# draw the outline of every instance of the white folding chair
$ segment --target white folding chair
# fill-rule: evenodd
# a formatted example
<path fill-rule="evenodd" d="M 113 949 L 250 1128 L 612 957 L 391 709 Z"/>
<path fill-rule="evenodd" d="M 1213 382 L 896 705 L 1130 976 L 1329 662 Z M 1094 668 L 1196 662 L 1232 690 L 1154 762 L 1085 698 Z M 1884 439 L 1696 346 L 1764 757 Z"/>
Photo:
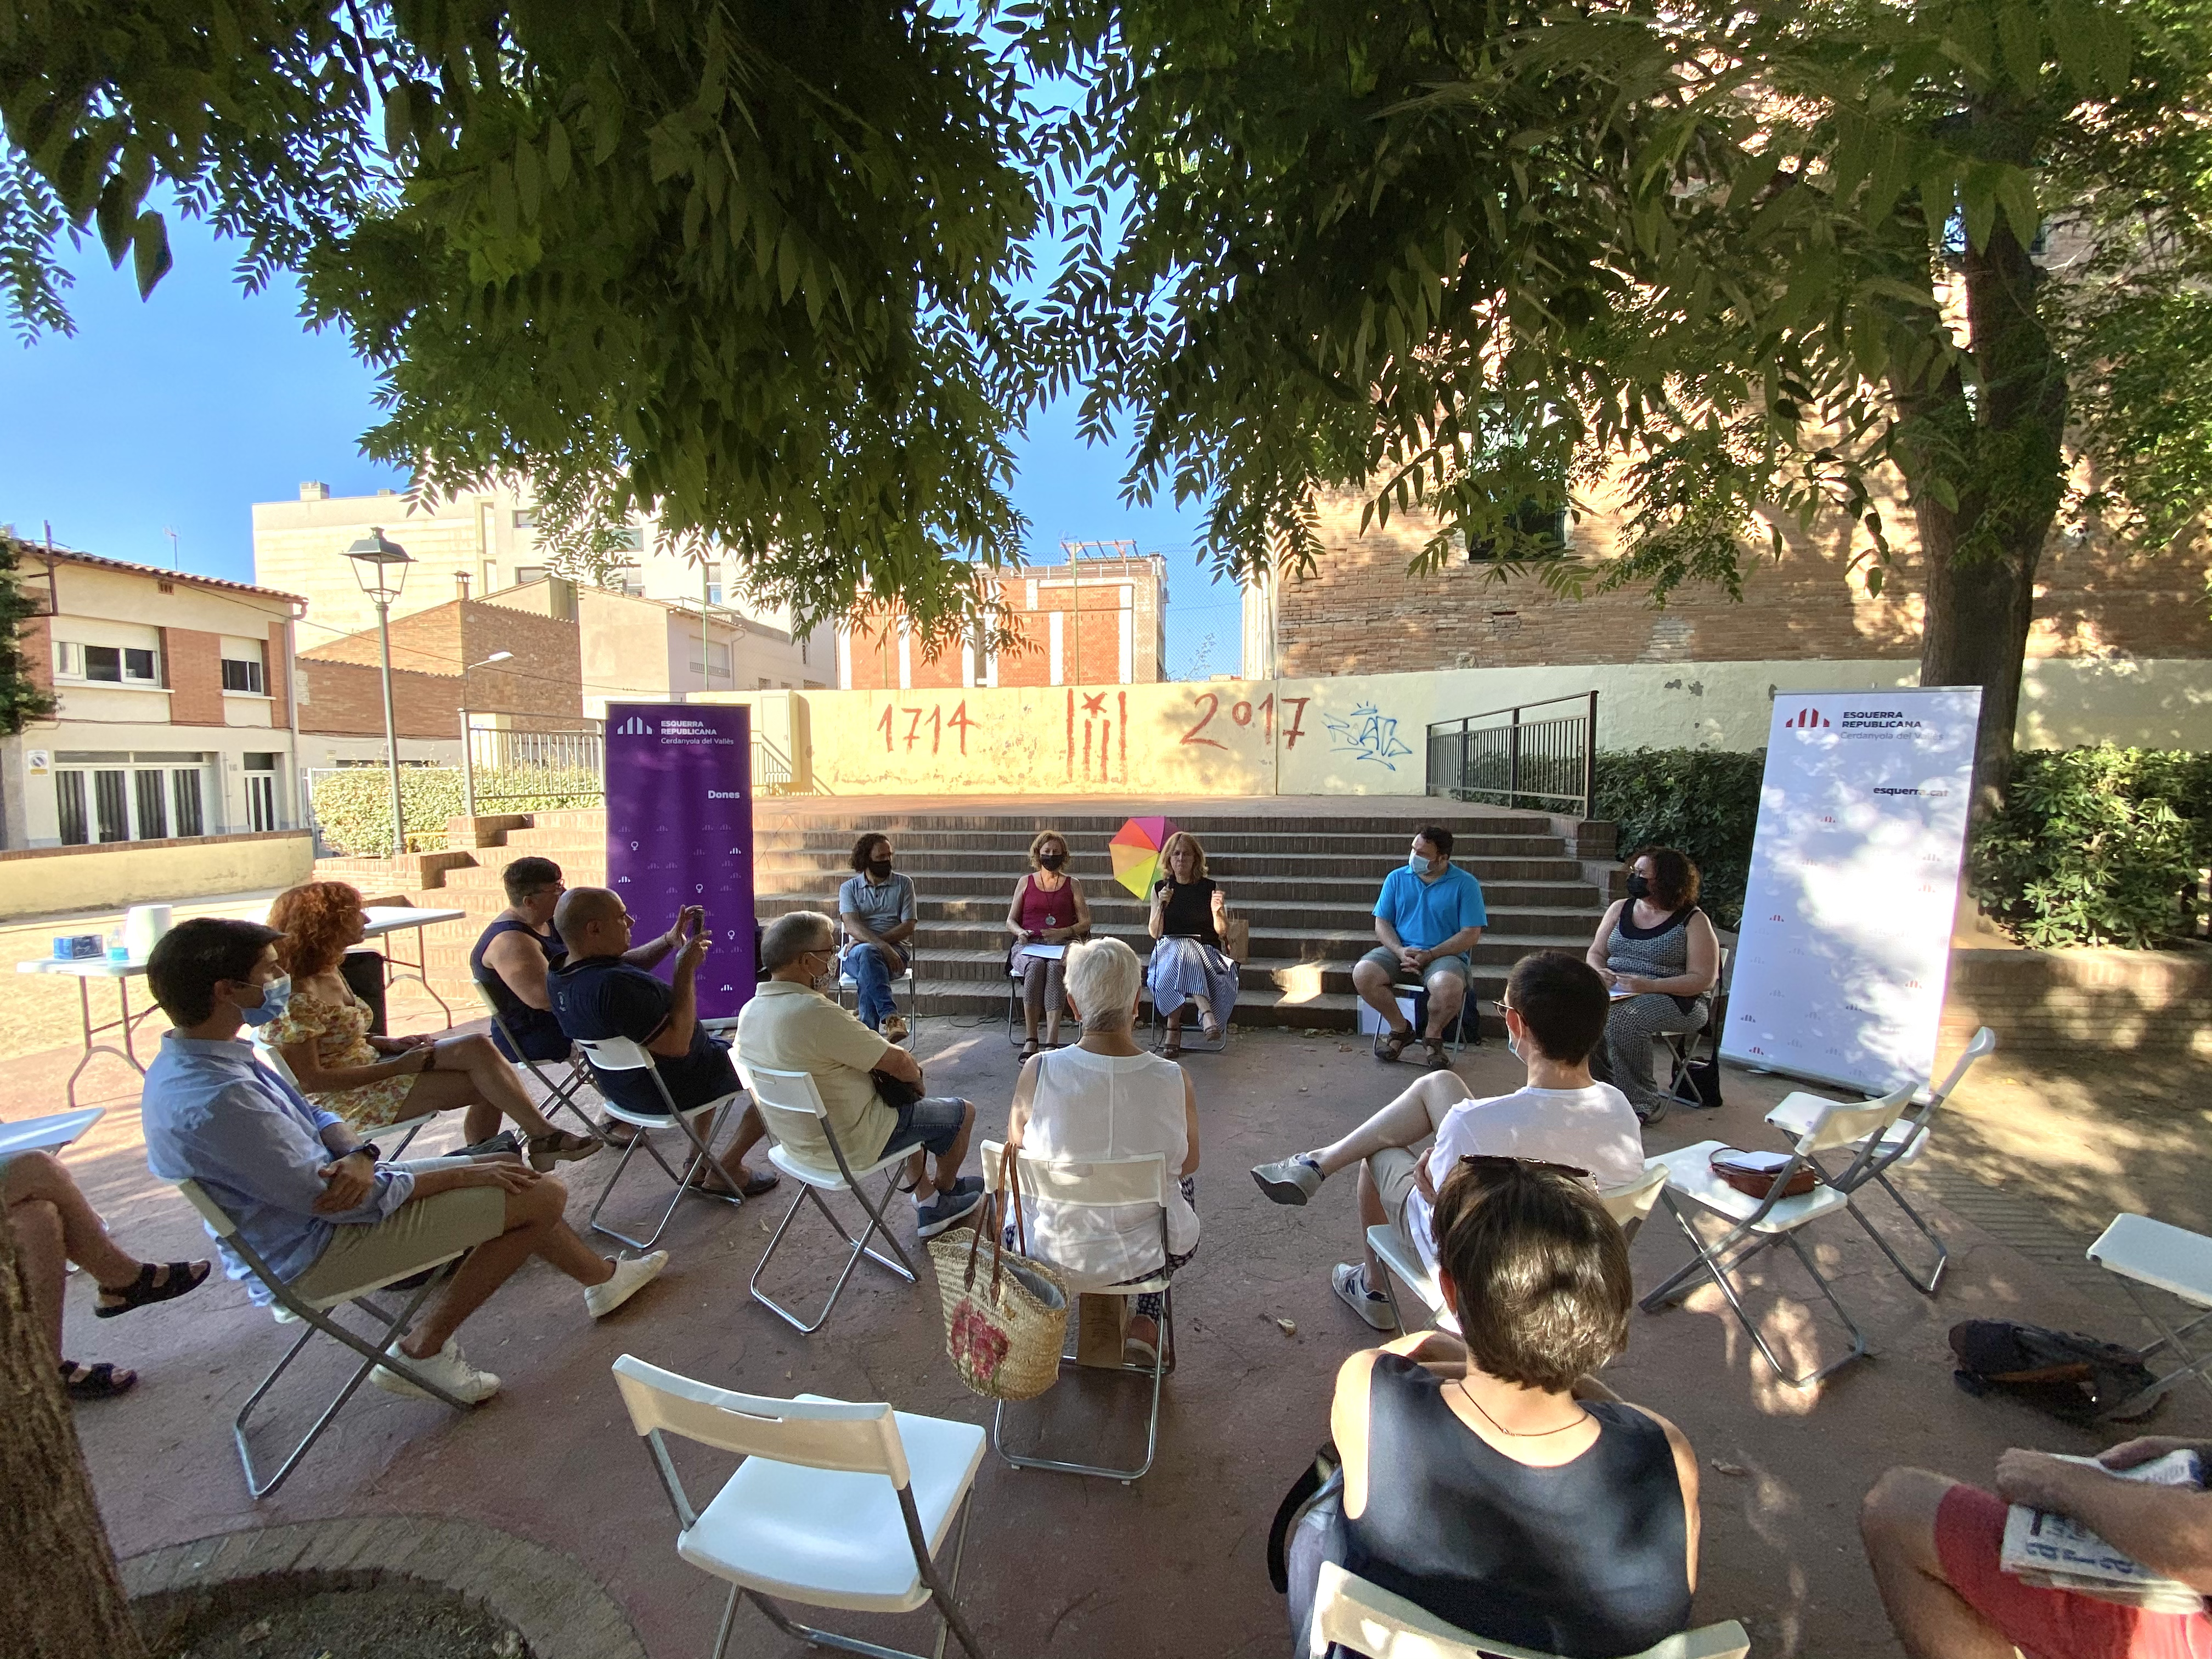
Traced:
<path fill-rule="evenodd" d="M 849 1163 L 829 1119 L 828 1109 L 811 1073 L 747 1064 L 740 1058 L 739 1075 L 771 1131 L 770 1160 L 798 1184 L 799 1191 L 752 1274 L 749 1287 L 753 1297 L 803 1334 L 811 1334 L 825 1322 L 863 1255 L 910 1283 L 916 1282 L 916 1273 L 882 1213 L 894 1190 L 897 1170 L 915 1155 L 912 1146 L 882 1157 L 856 1171 Z M 851 1249 L 823 1308 L 810 1324 L 771 1298 L 760 1288 L 759 1279 L 804 1204 L 811 1200 Z M 835 1165 L 827 1167 L 799 1156 L 790 1147 L 791 1130 L 809 1119 L 828 1145 Z M 848 1191 L 866 1211 L 870 1221 L 857 1240 L 829 1207 L 823 1193 Z M 872 1201 L 860 1183 L 879 1172 L 886 1175 L 881 1197 Z M 897 1257 L 894 1261 L 869 1247 L 869 1240 L 879 1234 Z"/>
<path fill-rule="evenodd" d="M 433 1110 L 411 1119 L 377 1127 L 376 1133 L 398 1137 L 388 1149 L 380 1146 L 385 1162 L 398 1162 L 421 1130 L 436 1121 L 441 1114 Z M 297 1091 L 301 1092 L 295 1075 L 280 1051 L 257 1035 L 252 1039 L 257 1059 Z"/>
<path fill-rule="evenodd" d="M 528 1072 L 548 1092 L 541 1110 L 550 1121 L 555 1110 L 566 1109 L 577 1119 L 584 1133 L 597 1135 L 597 1127 L 576 1101 L 577 1092 L 592 1083 L 588 1069 L 572 1050 L 568 1061 L 569 1071 L 567 1079 L 557 1082 L 542 1069 L 543 1063 L 528 1057 L 501 1015 L 488 983 L 480 977 L 471 981 L 479 1000 L 500 1039 L 517 1065 Z"/>
<path fill-rule="evenodd" d="M 1924 1152 L 1929 1138 L 1929 1121 L 1954 1091 L 1973 1065 L 1996 1047 L 1993 1030 L 1980 1027 L 1943 1082 L 1920 1099 L 1916 1107 L 1880 1132 L 1879 1151 L 1888 1155 L 1872 1176 L 1917 1231 L 1936 1248 L 1936 1261 L 1925 1279 L 1917 1276 L 1854 1206 L 1852 1213 L 1909 1283 L 1925 1295 L 1936 1296 L 1949 1259 L 1946 1243 L 1888 1179 L 1889 1167 L 1916 1163 Z M 1765 1121 L 1793 1141 L 1808 1132 L 1822 1109 L 1836 1103 L 1805 1091 L 1793 1091 L 1766 1115 Z"/>
<path fill-rule="evenodd" d="M 1413 1011 L 1411 1021 L 1412 1036 L 1407 1045 L 1425 1042 L 1430 992 L 1425 980 L 1393 983 L 1393 997 L 1411 1000 Z M 1461 1006 L 1444 1037 L 1448 1050 L 1455 1054 L 1463 1053 L 1467 1042 L 1469 1018 L 1475 1019 L 1478 1042 L 1480 1039 L 1480 1014 L 1473 983 L 1470 980 Z"/>
<path fill-rule="evenodd" d="M 881 1659 L 921 1659 L 917 1655 L 796 1623 L 776 1604 L 779 1600 L 854 1612 L 901 1613 L 933 1604 L 939 1618 L 933 1659 L 942 1659 L 948 1628 L 971 1659 L 983 1655 L 955 1599 L 984 1437 L 979 1426 L 807 1395 L 788 1399 L 743 1395 L 694 1381 L 623 1354 L 612 1368 L 635 1430 L 647 1443 L 680 1526 L 677 1550 L 683 1560 L 732 1585 L 712 1656 L 724 1659 L 739 1600 L 749 1600 L 787 1638 Z M 670 1433 L 744 1459 L 702 1511 L 694 1509 L 665 1442 Z M 941 1575 L 935 1562 L 957 1513 L 960 1522 L 949 1576 Z"/>
<path fill-rule="evenodd" d="M 637 1130 L 625 1148 L 587 1217 L 587 1228 L 618 1240 L 643 1254 L 654 1249 L 685 1194 L 742 1206 L 741 1183 L 732 1178 L 709 1146 L 708 1136 L 724 1109 L 738 1099 L 737 1092 L 679 1111 L 648 1051 L 629 1038 L 576 1039 L 605 1100 L 609 1116 Z M 675 1184 L 675 1192 L 658 1224 L 648 1237 L 641 1241 L 599 1222 L 599 1213 L 641 1146 Z M 664 1114 L 641 1113 L 617 1103 L 598 1073 L 641 1071 L 647 1076 L 667 1109 Z M 680 1172 L 650 1143 L 652 1132 L 679 1127 L 690 1147 Z M 718 1192 L 691 1185 L 694 1176 L 711 1169 L 724 1182 L 726 1190 Z"/>
<path fill-rule="evenodd" d="M 1395 1224 L 1383 1224 L 1366 1229 L 1367 1247 L 1386 1265 L 1383 1291 L 1400 1330 L 1407 1329 L 1391 1279 L 1402 1280 L 1424 1304 L 1436 1326 L 1457 1334 L 1460 1324 L 1447 1305 L 1432 1273 L 1423 1264 Z M 1647 1160 L 1643 1176 L 1622 1187 L 1600 1189 L 1601 1202 L 1631 1243 L 1654 1207 L 1667 1180 L 1667 1167 L 1658 1159 Z"/>
<path fill-rule="evenodd" d="M 234 1418 L 234 1437 L 251 1497 L 258 1501 L 283 1484 L 374 1369 L 380 1365 L 405 1377 L 455 1410 L 469 1410 L 471 1406 L 428 1379 L 398 1347 L 422 1304 L 466 1253 L 466 1249 L 434 1253 L 373 1279 L 311 1300 L 300 1295 L 274 1273 L 240 1233 L 236 1222 L 198 1182 L 187 1179 L 175 1184 L 212 1233 L 242 1260 L 275 1297 L 271 1313 L 306 1327 L 276 1365 L 252 1392 Z M 318 1331 L 361 1355 L 362 1361 L 301 1439 L 266 1478 L 258 1474 L 247 1440 L 247 1419 Z M 373 1341 L 350 1331 L 331 1316 L 338 1307 L 358 1301 L 380 1328 Z M 369 1300 L 373 1292 L 417 1278 L 422 1280 L 396 1313 Z"/>
<path fill-rule="evenodd" d="M 918 1024 L 918 951 L 910 938 L 902 948 L 907 965 L 902 972 L 890 979 L 889 984 L 896 1007 L 898 992 L 903 987 L 907 996 L 906 1017 L 910 1033 Z M 836 1000 L 842 1007 L 849 995 L 857 1018 L 859 984 L 844 965 L 846 955 L 857 942 L 848 940 L 840 951 Z"/>
<path fill-rule="evenodd" d="M 2212 1318 L 2212 1311 L 2202 1313 L 2175 1329 L 2138 1291 L 2139 1285 L 2162 1291 L 2191 1305 L 2212 1310 L 2212 1238 L 2137 1213 L 2119 1213 L 2087 1251 L 2087 1259 L 2118 1276 L 2140 1314 L 2159 1334 L 2159 1340 L 2142 1351 L 2145 1360 L 2166 1349 L 2181 1362 L 2176 1368 L 2106 1412 L 2106 1416 L 2135 1415 L 2151 1401 L 2192 1376 L 2212 1392 L 2212 1349 L 2199 1356 L 2187 1347 L 2185 1339 Z"/>
<path fill-rule="evenodd" d="M 1476 1636 L 1443 1622 L 1413 1602 L 1352 1574 L 1334 1562 L 1322 1562 L 1310 1636 L 1308 1659 L 1324 1659 L 1332 1644 L 1376 1659 L 1553 1659 L 1537 1650 Z M 1749 1650 L 1748 1637 L 1739 1621 L 1729 1620 L 1671 1636 L 1628 1659 L 1744 1659 Z"/>
<path fill-rule="evenodd" d="M 1163 1264 L 1169 1254 L 1166 1159 L 1162 1156 L 1080 1161 L 1042 1160 L 1025 1152 L 1020 1154 L 1020 1185 L 1024 1199 L 1089 1208 L 1157 1205 Z M 1137 1283 L 1088 1288 L 1082 1294 L 1133 1297 L 1158 1292 L 1164 1299 L 1152 1366 L 1088 1367 L 1151 1378 L 1146 1448 L 1142 1462 L 1132 1469 L 1015 1454 L 1006 1448 L 1003 1431 L 1006 1402 L 1000 1401 L 994 1418 L 993 1443 L 1011 1465 L 1117 1480 L 1129 1485 L 1149 1471 L 1156 1456 L 1163 1380 L 1174 1358 L 1172 1285 L 1165 1276 L 1152 1276 Z M 1004 1144 L 988 1140 L 981 1148 L 987 1190 L 1003 1191 Z M 1073 1356 L 1063 1351 L 1060 1365 L 1066 1370 Z"/>
<path fill-rule="evenodd" d="M 1724 1182 L 1710 1166 L 1713 1153 L 1729 1149 L 1724 1142 L 1707 1139 L 1656 1158 L 1668 1170 L 1663 1200 L 1693 1249 L 1692 1259 L 1640 1303 L 1647 1313 L 1683 1298 L 1709 1276 L 1776 1374 L 1794 1388 L 1808 1388 L 1869 1351 L 1865 1337 L 1797 1236 L 1802 1228 L 1841 1208 L 1856 1212 L 1852 1195 L 1902 1154 L 1903 1146 L 1883 1146 L 1883 1133 L 1910 1104 L 1917 1085 L 1908 1084 L 1880 1100 L 1857 1106 L 1828 1102 L 1776 1175 L 1765 1199 L 1754 1198 Z M 1806 1374 L 1790 1375 L 1744 1306 L 1730 1276 L 1758 1254 L 1786 1242 L 1852 1335 L 1851 1352 Z M 1685 1202 L 1730 1223 L 1726 1232 L 1709 1245 L 1682 1209 Z M 1820 1175 L 1816 1153 L 1850 1149 L 1850 1165 L 1831 1176 Z M 1818 1177 L 1811 1191 L 1795 1197 L 1781 1196 L 1791 1176 L 1808 1168 Z"/>
<path fill-rule="evenodd" d="M 1024 975 L 1009 963 L 1008 972 L 1007 1034 L 1010 1047 L 1019 1048 L 1024 1042 L 1023 1020 Z M 1082 1022 L 1064 1005 L 1061 1018 L 1062 1032 L 1082 1030 Z"/>

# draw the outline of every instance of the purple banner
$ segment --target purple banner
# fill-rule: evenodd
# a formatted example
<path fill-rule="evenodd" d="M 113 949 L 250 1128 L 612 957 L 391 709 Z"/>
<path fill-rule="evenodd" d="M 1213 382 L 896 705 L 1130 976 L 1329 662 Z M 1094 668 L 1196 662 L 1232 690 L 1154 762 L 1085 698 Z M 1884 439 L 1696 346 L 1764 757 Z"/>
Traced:
<path fill-rule="evenodd" d="M 702 1018 L 735 1016 L 755 986 L 753 836 L 750 783 L 750 708 L 738 705 L 611 703 L 606 711 L 605 760 L 608 880 L 635 920 L 636 938 L 647 940 L 673 925 L 684 904 L 702 904 L 713 945 L 698 973 L 697 1009 Z M 673 957 L 658 970 L 667 978 Z"/>

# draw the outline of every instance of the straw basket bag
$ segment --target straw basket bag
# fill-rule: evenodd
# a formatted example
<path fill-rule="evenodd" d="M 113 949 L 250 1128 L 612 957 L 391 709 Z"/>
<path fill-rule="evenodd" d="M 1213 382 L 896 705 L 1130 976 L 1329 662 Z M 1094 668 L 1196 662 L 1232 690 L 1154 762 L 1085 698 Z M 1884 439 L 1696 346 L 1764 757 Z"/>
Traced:
<path fill-rule="evenodd" d="M 965 1385 L 977 1395 L 1004 1400 L 1024 1400 L 1043 1394 L 1057 1379 L 1070 1303 L 1065 1283 L 1053 1268 L 1027 1257 L 1025 1224 L 1019 1201 L 1018 1155 L 1010 1149 L 1004 1161 L 1008 1199 L 1023 1253 L 1004 1249 L 996 1193 L 988 1196 L 964 1252 L 953 1237 L 941 1236 L 927 1243 L 946 1325 L 948 1353 Z M 988 1276 L 978 1274 L 978 1253 L 987 1232 L 994 1252 Z"/>

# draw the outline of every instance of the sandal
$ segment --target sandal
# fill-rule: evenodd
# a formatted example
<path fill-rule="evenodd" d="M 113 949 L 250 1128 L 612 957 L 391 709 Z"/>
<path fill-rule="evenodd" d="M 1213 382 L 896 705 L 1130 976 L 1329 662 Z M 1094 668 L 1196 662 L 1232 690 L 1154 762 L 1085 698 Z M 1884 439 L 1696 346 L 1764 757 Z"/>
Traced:
<path fill-rule="evenodd" d="M 1427 1051 L 1423 1063 L 1430 1070 L 1449 1068 L 1451 1061 L 1445 1042 L 1439 1037 L 1425 1040 L 1425 1046 Z"/>
<path fill-rule="evenodd" d="M 684 1182 L 686 1188 L 716 1197 L 727 1197 L 729 1190 L 715 1170 L 708 1166 L 696 1172 Z M 762 1196 L 775 1189 L 780 1184 L 780 1176 L 771 1171 L 749 1175 L 737 1191 L 737 1195 L 745 1200 Z"/>
<path fill-rule="evenodd" d="M 115 1397 L 134 1388 L 138 1376 L 135 1371 L 105 1362 L 87 1365 L 67 1360 L 60 1362 L 59 1374 L 66 1393 L 71 1400 L 96 1400 Z"/>
<path fill-rule="evenodd" d="M 1159 1051 L 1161 1057 L 1172 1060 L 1179 1059 L 1184 1052 L 1179 1042 L 1171 1037 Z"/>
<path fill-rule="evenodd" d="M 110 1318 L 143 1307 L 185 1295 L 205 1281 L 211 1270 L 211 1262 L 203 1261 L 142 1264 L 137 1277 L 130 1285 L 118 1289 L 101 1288 L 101 1302 L 94 1309 L 95 1317 Z M 105 1299 L 110 1297 L 119 1298 L 112 1304 Z"/>
<path fill-rule="evenodd" d="M 1037 1039 L 1033 1037 L 1027 1040 L 1021 1049 L 1018 1058 L 1024 1061 L 1036 1056 L 1041 1050 L 1041 1046 Z"/>
<path fill-rule="evenodd" d="M 599 1151 L 603 1143 L 596 1138 L 572 1132 L 556 1129 L 549 1133 L 532 1135 L 527 1139 L 528 1159 L 532 1169 L 542 1174 L 550 1170 L 558 1163 L 587 1158 Z"/>
<path fill-rule="evenodd" d="M 1373 1046 L 1374 1057 L 1380 1060 L 1395 1063 L 1400 1060 L 1407 1046 L 1414 1039 L 1410 1027 L 1403 1031 L 1393 1031 L 1378 1034 Z"/>
<path fill-rule="evenodd" d="M 1217 1019 L 1207 1019 L 1201 1022 L 1201 1030 L 1206 1039 L 1210 1042 L 1219 1042 L 1223 1036 L 1223 1027 Z"/>

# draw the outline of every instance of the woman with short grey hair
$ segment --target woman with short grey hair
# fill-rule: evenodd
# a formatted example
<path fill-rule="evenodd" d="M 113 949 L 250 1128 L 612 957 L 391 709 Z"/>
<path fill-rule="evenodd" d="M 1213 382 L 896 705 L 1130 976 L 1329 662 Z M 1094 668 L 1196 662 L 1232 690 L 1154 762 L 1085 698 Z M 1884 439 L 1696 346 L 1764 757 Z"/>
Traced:
<path fill-rule="evenodd" d="M 1080 1162 L 1161 1155 L 1168 1178 L 1166 1255 L 1163 1261 L 1158 1208 L 1152 1204 L 1084 1208 L 1023 1196 L 1030 1250 L 1061 1270 L 1071 1291 L 1081 1294 L 1171 1274 L 1194 1255 L 1200 1229 L 1193 1202 L 1200 1151 L 1194 1093 L 1181 1066 L 1139 1048 L 1132 1035 L 1145 968 L 1133 951 L 1116 939 L 1071 945 L 1064 977 L 1067 1000 L 1084 1027 L 1077 1046 L 1039 1054 L 1024 1063 L 1012 1102 L 1006 1146 L 1043 1160 Z M 1127 1362 L 1149 1369 L 1156 1362 L 1163 1298 L 1158 1292 L 1137 1296 L 1125 1346 Z"/>

